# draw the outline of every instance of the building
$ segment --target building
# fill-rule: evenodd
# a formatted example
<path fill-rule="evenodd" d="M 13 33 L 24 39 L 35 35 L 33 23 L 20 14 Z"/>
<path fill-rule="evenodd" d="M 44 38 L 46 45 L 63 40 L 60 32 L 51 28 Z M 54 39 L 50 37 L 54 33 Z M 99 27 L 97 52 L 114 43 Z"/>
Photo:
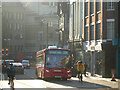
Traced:
<path fill-rule="evenodd" d="M 82 60 L 88 64 L 88 71 L 90 71 L 93 76 L 95 73 L 100 74 L 104 77 L 111 77 L 112 73 L 113 70 L 115 74 L 116 77 L 117 73 L 117 59 L 116 57 L 117 53 L 117 49 L 116 40 L 118 32 L 118 3 L 116 2 L 104 2 L 101 0 L 97 2 L 91 2 L 88 0 L 83 0 L 83 2 L 82 2 L 78 0 L 74 2 L 71 2 L 70 7 L 70 16 L 69 23 L 70 21 L 69 28 L 69 46 L 73 51 L 73 55 L 74 53 L 75 60 Z"/>
<path fill-rule="evenodd" d="M 90 58 L 90 70 L 92 75 L 96 74 L 94 73 L 102 74 L 103 77 L 111 77 L 111 74 L 113 70 L 116 74 L 116 49 L 117 51 L 115 44 L 114 46 L 114 41 L 117 35 L 117 33 L 118 27 L 117 29 L 118 23 L 118 17 L 117 15 L 118 11 L 117 2 L 101 2 L 103 1 L 97 2 L 85 2 L 84 0 L 83 7 L 83 39 L 86 40 L 82 43 L 84 43 L 84 47 L 86 47 L 86 49 L 83 49 L 86 51 L 85 56 L 88 52 L 91 57 Z"/>
<path fill-rule="evenodd" d="M 8 2 L 4 2 L 3 5 L 3 25 L 3 47 L 4 49 L 8 49 L 8 55 L 4 55 L 3 58 L 6 59 L 13 59 L 21 61 L 23 59 L 35 60 L 35 55 L 37 51 L 48 47 L 50 45 L 54 45 L 58 46 L 58 33 L 55 31 L 58 30 L 58 24 L 57 7 L 57 3 L 51 2 L 29 2 L 14 2 L 10 3 Z"/>
<path fill-rule="evenodd" d="M 32 3 L 34 2 L 30 3 L 30 2 L 28 3 L 23 3 L 25 8 L 26 8 L 26 12 L 25 15 L 26 13 L 25 26 L 25 41 L 26 39 L 25 47 L 25 51 L 24 53 L 26 54 L 25 58 L 31 57 L 30 58 L 35 60 L 35 54 L 38 51 L 48 47 L 50 45 L 54 45 L 58 46 L 58 33 L 55 31 L 58 30 L 58 24 L 57 7 L 57 3 L 53 2 L 38 2 Z M 30 56 L 33 55 L 34 55 L 34 56 Z"/>
<path fill-rule="evenodd" d="M 84 39 L 82 39 L 83 35 L 83 25 L 82 27 L 83 23 L 83 2 L 80 0 L 75 1 L 77 2 L 70 2 L 70 12 L 69 23 L 70 21 L 69 26 L 69 41 L 68 45 L 70 49 L 72 49 L 75 60 L 83 60 L 83 52 L 84 54 L 83 49 L 83 44 L 80 42 Z"/>
<path fill-rule="evenodd" d="M 120 80 L 120 25 L 118 25 L 118 34 L 117 43 L 117 76 Z M 118 24 L 120 23 L 120 0 L 118 3 Z"/>
<path fill-rule="evenodd" d="M 0 60 L 2 60 L 2 2 L 0 0 L 0 21 L 1 19 L 0 24 L 0 44 L 1 42 L 0 47 Z"/>
<path fill-rule="evenodd" d="M 25 37 L 24 33 L 25 35 L 24 19 L 24 8 L 22 4 L 20 3 L 15 2 L 11 3 L 7 2 L 3 2 L 2 5 L 3 6 L 2 11 L 2 36 L 3 34 L 2 39 L 2 48 L 4 49 L 8 49 L 8 53 L 7 53 L 8 55 L 5 54 L 3 57 L 3 59 L 9 59 L 22 60 L 23 56 L 22 52 L 23 53 L 24 52 L 23 49 L 25 43 L 25 39 L 24 35 Z"/>
<path fill-rule="evenodd" d="M 58 13 L 57 11 L 59 18 L 59 24 L 58 29 L 59 27 L 58 31 L 59 35 L 59 47 L 66 48 L 68 48 L 69 32 L 69 2 L 59 2 L 58 5 Z"/>

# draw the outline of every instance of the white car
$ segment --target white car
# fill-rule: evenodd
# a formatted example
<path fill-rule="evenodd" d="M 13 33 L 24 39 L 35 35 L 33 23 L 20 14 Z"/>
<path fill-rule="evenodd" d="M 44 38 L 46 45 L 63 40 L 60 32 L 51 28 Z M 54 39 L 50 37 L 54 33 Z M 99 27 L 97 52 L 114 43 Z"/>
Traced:
<path fill-rule="evenodd" d="M 25 68 L 30 68 L 30 64 L 29 60 L 22 60 L 22 64 L 24 67 Z"/>

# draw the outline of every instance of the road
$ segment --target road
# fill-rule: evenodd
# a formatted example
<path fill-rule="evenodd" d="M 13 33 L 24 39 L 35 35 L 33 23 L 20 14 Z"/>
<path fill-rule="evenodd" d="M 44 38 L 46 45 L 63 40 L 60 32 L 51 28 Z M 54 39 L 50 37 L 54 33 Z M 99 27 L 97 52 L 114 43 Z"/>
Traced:
<path fill-rule="evenodd" d="M 88 77 L 84 77 L 84 82 L 78 82 L 78 79 L 76 78 L 72 78 L 66 81 L 58 80 L 51 80 L 47 81 L 39 79 L 38 80 L 35 74 L 35 67 L 31 67 L 30 69 L 25 69 L 25 73 L 22 75 L 16 75 L 16 78 L 14 82 L 15 82 L 15 90 L 18 89 L 18 90 L 22 88 L 22 89 L 25 88 L 31 88 L 37 90 L 34 88 L 47 88 L 49 90 L 53 89 L 62 88 L 66 89 L 68 88 L 76 90 L 80 89 L 79 88 L 87 90 L 85 89 L 101 89 L 99 90 L 103 89 L 101 90 L 108 88 L 116 88 L 118 87 L 117 82 L 106 81 L 102 80 L 96 80 Z M 7 76 L 5 73 L 3 76 L 4 80 L 2 81 L 1 86 L 2 88 L 3 86 L 4 90 L 10 90 L 10 86 L 8 85 Z"/>

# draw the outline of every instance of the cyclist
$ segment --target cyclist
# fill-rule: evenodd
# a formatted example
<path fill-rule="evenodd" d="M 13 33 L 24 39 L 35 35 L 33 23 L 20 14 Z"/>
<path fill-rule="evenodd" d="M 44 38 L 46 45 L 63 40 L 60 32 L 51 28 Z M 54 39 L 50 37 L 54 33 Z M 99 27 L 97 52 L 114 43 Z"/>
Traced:
<path fill-rule="evenodd" d="M 10 78 L 13 82 L 15 75 L 15 69 L 12 63 L 8 64 L 11 66 L 7 68 L 7 72 L 9 83 L 7 84 L 10 84 Z"/>
<path fill-rule="evenodd" d="M 80 77 L 82 82 L 82 73 L 84 72 L 85 68 L 83 63 L 81 62 L 83 61 L 78 61 L 77 64 L 78 78 L 80 79 Z"/>

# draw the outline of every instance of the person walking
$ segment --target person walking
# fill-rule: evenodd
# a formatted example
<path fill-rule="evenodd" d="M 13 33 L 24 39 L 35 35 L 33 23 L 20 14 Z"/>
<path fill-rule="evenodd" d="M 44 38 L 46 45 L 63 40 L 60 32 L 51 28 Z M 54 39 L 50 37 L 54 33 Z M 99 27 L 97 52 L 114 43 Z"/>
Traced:
<path fill-rule="evenodd" d="M 83 63 L 81 62 L 83 61 L 78 61 L 77 64 L 77 68 L 79 81 L 81 81 L 79 80 L 83 81 L 82 78 L 82 73 L 84 72 L 85 68 Z"/>
<path fill-rule="evenodd" d="M 85 61 L 84 65 L 85 67 L 84 74 L 86 78 L 87 76 L 86 75 L 87 67 L 87 63 Z"/>
<path fill-rule="evenodd" d="M 8 64 L 11 66 L 7 68 L 7 74 L 9 82 L 8 84 L 10 84 L 10 78 L 13 82 L 15 75 L 15 69 L 12 63 Z"/>

